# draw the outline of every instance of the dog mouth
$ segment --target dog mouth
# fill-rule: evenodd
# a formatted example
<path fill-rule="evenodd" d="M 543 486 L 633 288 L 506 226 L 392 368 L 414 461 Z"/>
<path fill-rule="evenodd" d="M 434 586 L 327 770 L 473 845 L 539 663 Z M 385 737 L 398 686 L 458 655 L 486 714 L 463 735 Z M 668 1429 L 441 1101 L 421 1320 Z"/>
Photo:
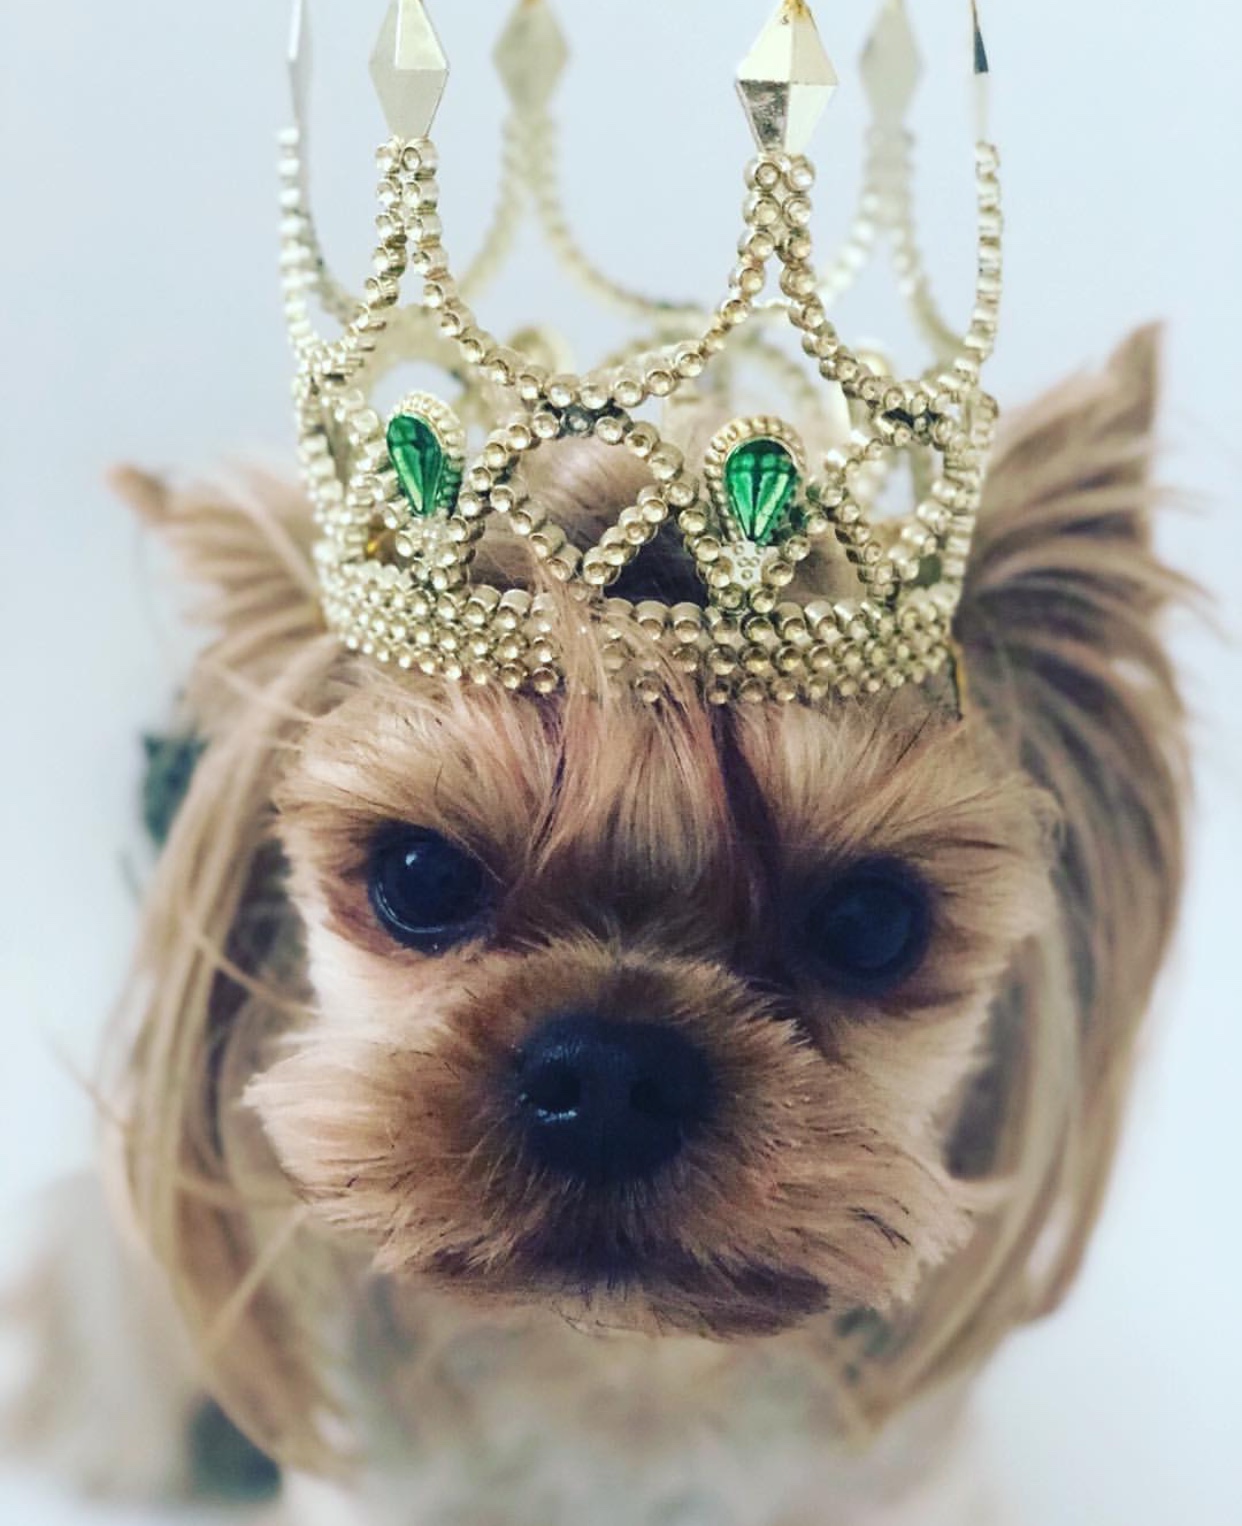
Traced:
<path fill-rule="evenodd" d="M 757 1260 L 701 1260 L 676 1247 L 639 1247 L 617 1238 L 604 1242 L 546 1234 L 517 1246 L 505 1266 L 483 1265 L 464 1251 L 441 1251 L 430 1270 L 433 1279 L 461 1294 L 473 1292 L 489 1301 L 549 1306 L 575 1322 L 602 1327 L 694 1334 L 727 1339 L 779 1334 L 830 1307 L 828 1287 L 809 1274 Z"/>
<path fill-rule="evenodd" d="M 756 1257 L 722 1222 L 720 1171 L 737 1153 L 735 1138 L 747 1131 L 728 1115 L 737 1087 L 720 1087 L 719 1060 L 683 1027 L 571 1010 L 542 1023 L 513 1051 L 502 1083 L 490 1091 L 502 1100 L 498 1120 L 513 1149 L 508 1176 L 494 1178 L 486 1238 L 469 1237 L 433 1256 L 432 1276 L 460 1294 L 551 1307 L 575 1320 L 618 1328 L 675 1329 L 730 1337 L 780 1331 L 825 1308 L 828 1294 L 819 1280 L 773 1258 Z"/>

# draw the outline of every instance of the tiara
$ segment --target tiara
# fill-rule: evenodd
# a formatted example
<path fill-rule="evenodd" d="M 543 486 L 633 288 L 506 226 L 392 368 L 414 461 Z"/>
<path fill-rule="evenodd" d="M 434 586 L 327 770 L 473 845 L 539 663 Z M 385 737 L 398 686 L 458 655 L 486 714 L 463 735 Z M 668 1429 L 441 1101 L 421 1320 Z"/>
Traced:
<path fill-rule="evenodd" d="M 422 0 L 391 0 L 370 67 L 391 137 L 380 147 L 374 268 L 357 298 L 341 287 L 325 261 L 311 212 L 305 146 L 310 46 L 307 0 L 296 0 L 290 61 L 296 124 L 282 135 L 284 301 L 297 362 L 295 393 L 302 469 L 320 533 L 315 556 L 327 623 L 348 648 L 402 670 L 550 694 L 565 682 L 564 621 L 590 627 L 608 672 L 649 700 L 659 698 L 671 670 L 689 676 L 710 703 L 825 701 L 897 688 L 954 668 L 951 629 L 966 570 L 998 408 L 979 382 L 996 337 L 1001 278 L 999 163 L 985 126 L 988 62 L 976 4 L 970 4 L 972 70 L 978 87 L 978 270 L 973 318 L 960 332 L 939 311 L 914 237 L 911 138 L 904 124 L 922 69 L 904 0 L 883 0 L 860 69 L 872 116 L 862 202 L 842 250 L 826 268 L 817 261 L 811 229 L 814 171 L 805 150 L 839 82 L 806 0 L 782 0 L 739 69 L 738 92 L 758 149 L 746 168 L 742 234 L 724 295 L 714 308 L 644 296 L 610 279 L 577 246 L 560 195 L 550 106 L 568 51 L 548 0 L 519 0 L 494 55 L 510 104 L 500 198 L 481 252 L 460 276 L 445 251 L 432 124 L 449 78 L 446 57 Z M 592 294 L 644 324 L 644 338 L 586 373 L 564 370 L 554 338 L 533 329 L 504 344 L 481 326 L 471 305 L 502 267 L 524 218 L 534 217 L 563 268 Z M 641 461 L 648 483 L 591 545 L 578 544 L 549 512 L 527 458 L 564 439 L 591 440 Z M 905 381 L 875 352 L 849 349 L 828 317 L 832 306 L 884 243 L 932 364 Z M 689 458 L 671 437 L 680 406 L 722 396 L 718 374 L 745 361 L 763 365 L 832 435 L 813 455 L 793 424 L 774 412 L 734 418 Z M 702 583 L 701 598 L 677 604 L 616 598 L 611 589 L 658 536 L 678 535 Z M 500 527 L 525 540 L 542 573 L 528 588 L 495 586 L 471 576 L 484 534 Z M 410 392 L 385 418 L 373 401 L 378 380 L 411 359 L 442 371 L 446 397 Z M 898 516 L 879 512 L 888 474 L 908 459 L 914 508 Z M 340 329 L 324 339 L 310 316 L 315 301 Z M 402 304 L 402 284 L 411 267 L 421 282 L 420 300 Z M 808 362 L 779 347 L 791 325 Z"/>

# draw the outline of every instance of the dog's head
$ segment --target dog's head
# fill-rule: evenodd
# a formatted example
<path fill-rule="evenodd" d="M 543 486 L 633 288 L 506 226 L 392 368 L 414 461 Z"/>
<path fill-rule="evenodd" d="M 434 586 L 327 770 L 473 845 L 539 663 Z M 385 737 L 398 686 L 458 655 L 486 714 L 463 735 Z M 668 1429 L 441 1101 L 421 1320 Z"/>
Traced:
<path fill-rule="evenodd" d="M 655 706 L 587 679 L 550 698 L 389 676 L 345 658 L 317 629 L 297 507 L 139 494 L 223 594 L 212 612 L 225 635 L 199 676 L 197 711 L 213 738 L 171 842 L 152 902 L 146 948 L 157 977 L 133 1063 L 130 1155 L 140 1211 L 200 1319 L 234 1307 L 241 1285 L 251 1328 L 233 1347 L 242 1409 L 267 1363 L 251 1425 L 279 1446 L 270 1392 L 292 1360 L 276 1300 L 257 1281 L 266 1218 L 212 1192 L 263 1185 L 264 1150 L 326 1239 L 389 1277 L 479 1302 L 547 1305 L 588 1323 L 739 1338 L 784 1330 L 823 1312 L 892 1311 L 910 1366 L 879 1409 L 951 1364 L 972 1359 L 1064 1285 L 1094 1214 L 1116 1131 L 1126 1059 L 1170 925 L 1179 855 L 1176 693 L 1152 624 L 1168 589 L 1148 544 L 1143 464 L 1151 414 L 1152 344 L 1140 338 L 1099 378 L 1059 393 L 1012 433 L 996 467 L 960 623 L 966 707 L 920 689 L 820 710 L 764 707 L 716 713 L 676 686 Z M 557 517 L 590 516 L 631 491 L 591 462 Z M 260 1167 L 243 1119 L 261 1126 Z M 684 575 L 657 556 L 658 579 Z"/>

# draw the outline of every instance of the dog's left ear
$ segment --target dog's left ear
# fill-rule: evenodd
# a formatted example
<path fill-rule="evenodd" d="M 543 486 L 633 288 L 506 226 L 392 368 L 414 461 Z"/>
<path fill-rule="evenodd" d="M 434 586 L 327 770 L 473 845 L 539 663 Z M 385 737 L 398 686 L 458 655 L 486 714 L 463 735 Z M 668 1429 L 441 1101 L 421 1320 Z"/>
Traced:
<path fill-rule="evenodd" d="M 346 657 L 322 624 L 310 547 L 314 521 L 303 495 L 272 479 L 252 475 L 231 489 L 176 488 L 140 472 L 115 473 L 113 485 L 173 552 L 183 576 L 201 592 L 196 615 L 215 638 L 195 663 L 185 695 L 186 722 L 205 743 L 148 890 L 130 986 L 117 1017 L 119 1073 L 113 1082 L 123 1183 L 135 1223 L 169 1281 L 213 1392 L 265 1450 L 311 1470 L 333 1451 L 326 1421 L 329 1405 L 307 1301 L 288 1295 L 285 1278 L 309 1283 L 317 1249 L 298 1238 L 298 1206 L 286 1193 L 265 1144 L 237 1102 L 262 1050 L 302 1001 L 298 925 L 284 891 L 286 867 L 273 835 L 273 794 L 307 720 L 338 702 Z"/>
<path fill-rule="evenodd" d="M 111 486 L 172 551 L 184 579 L 201 592 L 193 612 L 196 623 L 210 630 L 214 639 L 197 664 L 190 683 L 189 705 L 197 724 L 214 733 L 226 720 L 241 689 L 257 689 L 281 674 L 315 636 L 324 633 L 311 548 L 314 531 L 313 517 L 305 496 L 285 482 L 255 471 L 227 486 L 176 486 L 152 474 L 126 467 L 112 473 Z"/>
<path fill-rule="evenodd" d="M 1031 1294 L 1032 1309 L 1054 1303 L 1073 1275 L 1100 1205 L 1122 1122 L 1136 1037 L 1175 923 L 1181 885 L 1186 777 L 1183 710 L 1163 628 L 1165 610 L 1188 586 L 1159 560 L 1153 546 L 1150 466 L 1158 385 L 1159 333 L 1148 328 L 1130 337 L 1101 372 L 1064 385 L 1015 421 L 1000 447 L 988 483 L 978 542 L 956 629 L 964 664 L 966 705 L 987 720 L 1013 757 L 1052 797 L 1057 818 L 1055 877 L 1061 908 L 1069 990 L 1060 997 L 1033 989 L 1013 1005 L 1024 1028 L 1005 1067 L 1020 1078 L 1010 1108 L 1013 1120 L 1061 1108 L 1039 1195 L 1061 1243 L 1047 1283 Z M 1065 1073 L 1035 1075 L 1040 1032 L 1073 1021 L 1060 1048 Z M 1014 1168 L 1022 1144 L 1011 1140 L 1008 1162 Z"/>

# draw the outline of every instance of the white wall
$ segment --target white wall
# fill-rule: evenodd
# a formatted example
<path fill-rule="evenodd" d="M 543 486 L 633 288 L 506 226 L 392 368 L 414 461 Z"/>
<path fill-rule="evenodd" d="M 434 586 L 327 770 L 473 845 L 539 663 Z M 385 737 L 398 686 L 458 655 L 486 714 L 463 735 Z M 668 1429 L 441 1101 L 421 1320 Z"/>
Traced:
<path fill-rule="evenodd" d="M 164 717 L 185 650 L 148 552 L 100 483 L 105 466 L 120 458 L 193 469 L 242 452 L 288 457 L 287 367 L 274 277 L 273 132 L 284 116 L 285 6 L 277 0 L 175 5 L 165 0 L 4 0 L 0 24 L 0 506 L 0 650 L 8 701 L 0 746 L 0 1022 L 0 1204 L 10 1262 L 37 1186 L 88 1156 L 91 1110 L 81 1081 L 124 964 L 140 853 L 132 826 L 139 729 Z M 1237 1287 L 1242 1037 L 1237 917 L 1241 823 L 1238 653 L 1202 627 L 1180 637 L 1201 734 L 1200 818 L 1186 932 L 1151 1048 L 1122 1175 L 1086 1277 L 1066 1314 L 1015 1341 L 985 1385 L 987 1423 L 1030 1526 L 1225 1526 L 1242 1519 L 1235 1370 L 1242 1355 Z M 1234 630 L 1242 533 L 1238 384 L 1242 250 L 1237 171 L 1242 13 L 1222 0 L 1121 8 L 1112 0 L 991 1 L 988 32 L 997 79 L 996 131 L 1005 153 L 1010 242 L 1006 328 L 993 379 L 1009 403 L 1102 353 L 1131 325 L 1156 315 L 1169 320 L 1168 473 L 1190 504 L 1165 527 L 1170 555 L 1205 579 Z M 578 61 L 562 93 L 568 186 L 586 243 L 630 282 L 671 292 L 713 292 L 730 260 L 746 141 L 729 74 L 767 11 L 762 0 L 558 0 Z M 363 268 L 370 214 L 370 148 L 381 132 L 363 67 L 382 5 L 318 2 L 324 68 L 316 99 L 321 219 L 345 274 Z M 499 103 L 481 38 L 498 28 L 508 0 L 441 0 L 434 10 L 457 73 L 439 123 L 451 248 L 470 250 L 493 193 Z M 965 300 L 969 261 L 964 112 L 946 77 L 924 92 L 926 241 L 950 299 Z M 856 180 L 858 105 L 852 67 L 868 6 L 817 7 L 845 84 L 818 143 L 825 230 L 840 227 Z M 499 328 L 543 308 L 592 351 L 614 331 L 552 283 L 535 250 L 487 310 Z M 964 0 L 912 0 L 940 64 L 958 63 Z M 0 1517 L 41 1523 L 95 1518 L 0 1479 Z"/>

